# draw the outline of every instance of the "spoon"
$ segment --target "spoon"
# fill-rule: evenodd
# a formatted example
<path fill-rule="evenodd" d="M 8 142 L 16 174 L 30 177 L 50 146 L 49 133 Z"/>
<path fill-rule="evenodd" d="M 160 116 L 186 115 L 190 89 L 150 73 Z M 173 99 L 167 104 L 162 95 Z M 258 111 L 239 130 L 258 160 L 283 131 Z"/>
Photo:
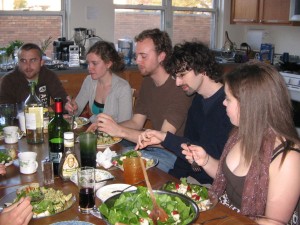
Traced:
<path fill-rule="evenodd" d="M 149 179 L 146 170 L 142 157 L 140 157 L 139 156 L 142 169 L 146 183 L 148 189 L 150 194 L 151 199 L 153 204 L 153 208 L 149 215 L 152 219 L 154 224 L 157 224 L 157 219 L 158 219 L 163 222 L 167 221 L 168 217 L 168 216 L 164 209 L 163 209 L 159 206 L 158 205 L 155 198 L 151 185 L 149 181 Z M 139 154 L 140 156 L 140 153 Z"/>

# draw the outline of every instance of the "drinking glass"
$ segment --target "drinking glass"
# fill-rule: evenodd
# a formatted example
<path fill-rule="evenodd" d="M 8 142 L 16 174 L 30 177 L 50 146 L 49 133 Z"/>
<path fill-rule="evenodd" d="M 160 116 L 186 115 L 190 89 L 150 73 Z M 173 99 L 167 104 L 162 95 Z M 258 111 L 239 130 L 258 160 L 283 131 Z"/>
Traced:
<path fill-rule="evenodd" d="M 140 157 L 130 157 L 123 160 L 124 176 L 125 182 L 128 184 L 135 184 L 144 180 L 144 176 L 142 170 L 141 164 L 140 161 Z M 145 160 L 143 160 L 144 162 L 145 164 Z"/>
<path fill-rule="evenodd" d="M 78 179 L 79 199 L 79 211 L 84 214 L 88 214 L 92 211 L 95 206 L 95 169 L 92 167 L 82 167 L 77 170 Z"/>
<path fill-rule="evenodd" d="M 14 120 L 16 116 L 15 115 L 15 108 L 14 104 L 0 104 L 0 130 L 1 130 L 6 126 L 12 126 L 14 124 Z"/>
<path fill-rule="evenodd" d="M 96 160 L 97 142 L 97 137 L 95 134 L 91 133 L 83 133 L 79 136 L 80 148 L 81 167 L 88 166 L 96 168 Z"/>

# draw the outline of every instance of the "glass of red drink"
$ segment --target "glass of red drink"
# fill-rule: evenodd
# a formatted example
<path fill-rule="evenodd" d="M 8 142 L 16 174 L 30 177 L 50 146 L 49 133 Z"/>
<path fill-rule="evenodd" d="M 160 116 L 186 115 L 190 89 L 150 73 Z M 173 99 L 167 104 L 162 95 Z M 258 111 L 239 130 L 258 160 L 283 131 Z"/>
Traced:
<path fill-rule="evenodd" d="M 95 206 L 95 169 L 92 167 L 81 167 L 80 169 L 79 167 L 77 174 L 78 174 L 78 178 L 79 198 L 79 211 L 84 214 L 88 214 L 92 211 Z"/>

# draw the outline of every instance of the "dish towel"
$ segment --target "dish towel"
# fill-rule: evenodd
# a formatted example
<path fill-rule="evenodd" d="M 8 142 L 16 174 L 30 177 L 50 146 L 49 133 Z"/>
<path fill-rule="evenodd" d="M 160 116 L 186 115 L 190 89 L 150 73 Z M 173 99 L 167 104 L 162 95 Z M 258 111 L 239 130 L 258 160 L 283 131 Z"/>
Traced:
<path fill-rule="evenodd" d="M 113 157 L 117 156 L 116 152 L 115 151 L 111 151 L 110 147 L 106 148 L 103 152 L 99 151 L 96 156 L 96 161 L 98 166 L 101 166 L 105 168 L 106 169 L 110 168 L 113 165 L 111 161 Z"/>

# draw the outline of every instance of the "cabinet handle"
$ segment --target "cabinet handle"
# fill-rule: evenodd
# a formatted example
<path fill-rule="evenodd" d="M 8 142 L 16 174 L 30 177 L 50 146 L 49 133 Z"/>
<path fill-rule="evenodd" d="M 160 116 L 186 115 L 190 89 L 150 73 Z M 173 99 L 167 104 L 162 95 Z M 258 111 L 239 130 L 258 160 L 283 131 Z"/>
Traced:
<path fill-rule="evenodd" d="M 288 24 L 291 22 L 284 20 L 260 20 L 260 23 L 281 23 Z"/>
<path fill-rule="evenodd" d="M 256 22 L 256 20 L 254 19 L 235 19 L 232 21 L 237 22 Z"/>
<path fill-rule="evenodd" d="M 70 81 L 66 80 L 60 80 L 62 84 L 63 83 L 68 83 Z"/>

